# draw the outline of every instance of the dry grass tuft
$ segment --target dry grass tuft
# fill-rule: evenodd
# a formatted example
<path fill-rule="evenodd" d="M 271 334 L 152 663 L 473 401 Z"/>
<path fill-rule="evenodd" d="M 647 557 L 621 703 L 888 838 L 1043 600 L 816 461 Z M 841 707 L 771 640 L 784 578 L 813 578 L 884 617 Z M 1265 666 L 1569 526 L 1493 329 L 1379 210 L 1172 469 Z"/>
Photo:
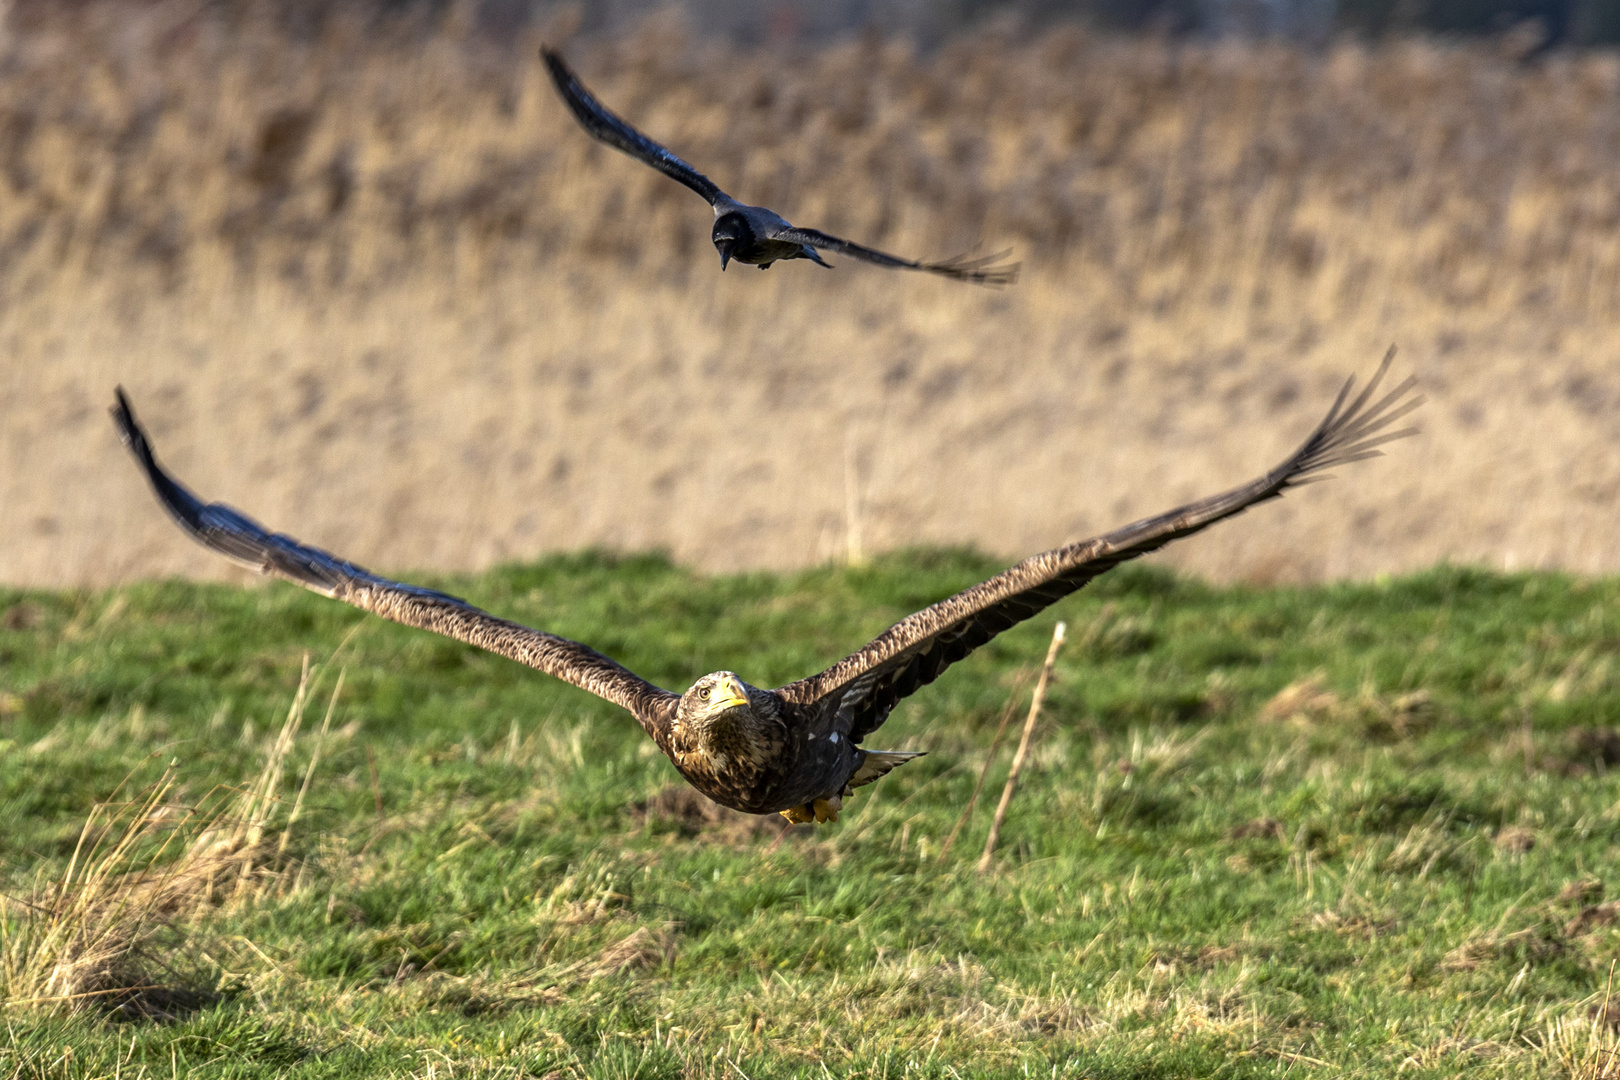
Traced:
<path fill-rule="evenodd" d="M 1432 727 L 1437 717 L 1436 708 L 1429 690 L 1420 689 L 1392 695 L 1381 695 L 1368 691 L 1363 693 L 1358 700 L 1363 728 L 1369 736 L 1382 741 L 1393 741 L 1411 739 Z"/>
<path fill-rule="evenodd" d="M 1289 684 L 1272 697 L 1261 709 L 1260 719 L 1271 722 L 1314 723 L 1337 715 L 1343 703 L 1338 695 L 1326 688 L 1325 678 L 1318 673 Z"/>
<path fill-rule="evenodd" d="M 1592 1016 L 1567 1015 L 1549 1023 L 1542 1033 L 1542 1052 L 1570 1080 L 1620 1080 L 1620 1035 L 1608 1020 L 1606 1001 L 1592 1010 Z"/>
<path fill-rule="evenodd" d="M 1582 877 L 1566 883 L 1557 895 L 1557 901 L 1561 903 L 1585 903 L 1596 900 L 1602 896 L 1605 890 L 1604 881 L 1594 877 Z"/>
<path fill-rule="evenodd" d="M 1474 970 L 1486 964 L 1507 960 L 1528 964 L 1543 962 L 1565 952 L 1565 945 L 1557 936 L 1557 931 L 1543 926 L 1531 926 L 1517 931 L 1503 932 L 1500 927 L 1473 936 L 1446 954 L 1440 965 L 1441 970 L 1451 972 Z"/>
<path fill-rule="evenodd" d="M 185 958 L 182 923 L 211 908 L 248 901 L 284 883 L 280 868 L 319 754 L 318 747 L 278 838 L 268 834 L 288 756 L 301 725 L 313 679 L 307 656 L 297 694 L 260 774 L 243 789 L 218 789 L 192 805 L 181 801 L 171 765 L 159 779 L 130 797 L 94 804 L 69 861 L 55 881 L 23 898 L 0 893 L 0 998 L 5 1009 L 100 1007 L 128 1017 L 168 1018 L 193 1009 L 213 995 L 194 986 L 194 975 L 173 966 Z M 335 706 L 341 676 L 331 698 Z"/>
<path fill-rule="evenodd" d="M 837 1032 L 851 1043 L 870 1039 L 884 1048 L 926 1047 L 940 1039 L 971 1041 L 983 1054 L 1000 1055 L 1010 1041 L 1033 1034 L 1051 1036 L 1108 1030 L 1121 1021 L 1156 1012 L 1154 999 L 1134 988 L 1108 986 L 1101 995 L 1082 995 L 1071 990 L 1030 991 L 1009 980 L 994 979 L 980 965 L 964 957 L 953 963 L 919 950 L 882 957 L 858 975 L 839 975 L 830 980 L 782 972 L 762 980 L 757 997 L 760 1010 L 795 1016 L 805 1029 Z M 1081 1005 L 1081 997 L 1096 998 L 1095 1005 Z"/>
<path fill-rule="evenodd" d="M 1344 699 L 1327 687 L 1325 680 L 1319 673 L 1287 685 L 1262 707 L 1259 717 L 1262 721 L 1288 724 L 1302 729 L 1327 726 L 1340 727 L 1377 742 L 1394 742 L 1416 737 L 1433 726 L 1437 713 L 1431 694 L 1422 689 L 1394 694 L 1380 694 L 1370 686 L 1364 686 L 1354 698 Z"/>
<path fill-rule="evenodd" d="M 1493 843 L 1498 853 L 1510 856 L 1522 855 L 1534 849 L 1538 841 L 1538 836 L 1534 829 L 1521 826 L 1508 826 L 1500 830 L 1494 838 Z"/>
<path fill-rule="evenodd" d="M 384 992 L 391 997 L 409 1000 L 425 1008 L 453 1009 L 465 1016 L 501 1015 L 516 1009 L 556 1005 L 567 1000 L 570 990 L 565 977 L 550 971 L 529 973 L 519 976 L 493 977 L 486 974 L 454 975 L 435 970 L 395 980 L 387 984 Z"/>
<path fill-rule="evenodd" d="M 588 858 L 582 866 L 573 869 L 554 888 L 541 908 L 541 914 L 563 926 L 583 926 L 624 916 L 623 906 L 630 896 L 619 880 L 622 868 Z"/>
<path fill-rule="evenodd" d="M 0 895 L 0 996 L 8 1009 L 47 1006 L 76 1007 L 95 1004 L 141 1012 L 147 992 L 163 992 L 147 949 L 197 896 L 196 876 L 233 866 L 228 853 L 188 844 L 181 858 L 159 869 L 155 866 L 181 838 L 174 825 L 191 817 L 192 809 L 172 806 L 173 779 L 168 773 L 133 799 L 99 804 L 91 810 L 69 864 L 58 881 L 29 900 Z M 154 846 L 150 837 L 155 830 L 162 836 Z"/>
<path fill-rule="evenodd" d="M 1450 814 L 1435 811 L 1429 813 L 1412 825 L 1383 860 L 1383 869 L 1394 872 L 1417 872 L 1419 879 L 1426 877 L 1436 864 L 1455 853 L 1467 844 L 1467 840 L 1454 837 L 1450 830 Z"/>
<path fill-rule="evenodd" d="M 397 976 L 384 989 L 389 995 L 420 1002 L 423 1007 L 454 1009 L 468 1016 L 505 1013 L 514 1009 L 558 1005 L 579 994 L 592 980 L 634 972 L 648 972 L 674 961 L 678 946 L 678 928 L 672 924 L 656 928 L 642 926 L 604 947 L 588 959 L 562 964 L 549 964 L 502 974 L 483 973 L 456 975 L 434 970 L 418 971 L 414 965 L 402 965 Z"/>
<path fill-rule="evenodd" d="M 671 928 L 656 930 L 646 927 L 640 927 L 627 937 L 603 949 L 599 955 L 580 970 L 586 979 L 618 974 L 626 971 L 652 968 L 673 960 L 676 950 L 675 936 Z"/>

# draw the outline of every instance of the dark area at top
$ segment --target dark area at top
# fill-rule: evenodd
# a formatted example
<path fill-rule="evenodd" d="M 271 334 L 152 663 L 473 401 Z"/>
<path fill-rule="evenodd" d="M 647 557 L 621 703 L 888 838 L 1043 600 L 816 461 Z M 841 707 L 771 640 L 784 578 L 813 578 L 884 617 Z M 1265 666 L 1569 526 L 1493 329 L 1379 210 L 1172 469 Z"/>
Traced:
<path fill-rule="evenodd" d="M 454 12 L 459 19 L 470 19 L 481 32 L 501 36 L 563 16 L 585 33 L 610 32 L 660 9 L 682 9 L 695 29 L 743 43 L 785 45 L 819 42 L 870 30 L 911 37 L 924 46 L 989 24 L 1013 30 L 1070 22 L 1108 30 L 1194 36 L 1278 37 L 1317 44 L 1345 34 L 1372 40 L 1415 34 L 1474 36 L 1516 32 L 1530 54 L 1567 46 L 1597 46 L 1620 43 L 1620 0 L 588 0 L 585 4 L 566 0 L 218 0 L 198 6 L 272 8 L 291 30 L 313 31 L 334 12 L 370 9 L 380 18 L 418 19 L 429 25 Z M 74 8 L 125 4 L 136 9 L 159 6 L 159 0 L 19 0 L 12 6 L 12 25 L 24 29 L 30 18 Z"/>

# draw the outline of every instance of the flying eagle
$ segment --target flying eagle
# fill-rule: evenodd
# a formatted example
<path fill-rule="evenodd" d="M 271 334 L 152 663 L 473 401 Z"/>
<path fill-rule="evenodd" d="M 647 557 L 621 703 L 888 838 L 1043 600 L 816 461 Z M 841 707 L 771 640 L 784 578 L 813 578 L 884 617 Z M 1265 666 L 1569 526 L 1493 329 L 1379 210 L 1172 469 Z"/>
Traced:
<path fill-rule="evenodd" d="M 620 705 L 631 713 L 690 784 L 718 803 L 747 813 L 781 812 L 791 823 L 836 820 L 844 797 L 920 753 L 866 749 L 861 745 L 898 703 L 999 633 L 1045 609 L 1119 563 L 1145 554 L 1321 476 L 1327 468 L 1380 455 L 1379 445 L 1414 432 L 1388 429 L 1422 402 L 1410 395 L 1412 377 L 1374 402 L 1373 398 L 1391 360 L 1387 357 L 1372 380 L 1352 401 L 1354 378 L 1347 382 L 1326 417 L 1295 452 L 1264 476 L 1226 492 L 1137 522 L 1114 532 L 1030 557 L 1002 573 L 904 619 L 854 653 L 818 674 L 772 691 L 751 686 L 729 670 L 703 676 L 682 695 L 659 688 L 583 644 L 495 617 L 451 595 L 390 580 L 266 528 L 225 504 L 204 504 L 161 467 L 121 388 L 111 414 L 166 510 L 198 542 L 260 572 L 275 575 L 396 622 L 436 632 L 528 665 Z"/>
<path fill-rule="evenodd" d="M 767 269 L 776 261 L 805 258 L 827 268 L 817 249 L 840 253 L 884 267 L 923 271 L 991 286 L 1010 284 L 1016 279 L 1019 265 L 995 265 L 1003 255 L 932 262 L 922 262 L 899 257 L 812 229 L 796 228 L 770 209 L 738 203 L 696 169 L 607 109 L 582 83 L 557 52 L 544 46 L 540 54 L 560 95 L 586 131 L 595 138 L 638 159 L 695 191 L 712 206 L 715 217 L 712 240 L 720 255 L 722 271 L 732 259 Z"/>

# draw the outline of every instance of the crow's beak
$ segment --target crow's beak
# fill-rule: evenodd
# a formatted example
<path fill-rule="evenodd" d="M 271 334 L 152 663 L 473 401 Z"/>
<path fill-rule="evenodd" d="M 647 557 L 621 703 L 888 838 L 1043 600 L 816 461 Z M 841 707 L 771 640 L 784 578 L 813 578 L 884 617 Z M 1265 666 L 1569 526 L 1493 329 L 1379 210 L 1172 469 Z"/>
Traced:
<path fill-rule="evenodd" d="M 720 255 L 722 272 L 724 272 L 732 256 L 732 250 L 733 246 L 732 242 L 728 240 L 716 245 Z"/>

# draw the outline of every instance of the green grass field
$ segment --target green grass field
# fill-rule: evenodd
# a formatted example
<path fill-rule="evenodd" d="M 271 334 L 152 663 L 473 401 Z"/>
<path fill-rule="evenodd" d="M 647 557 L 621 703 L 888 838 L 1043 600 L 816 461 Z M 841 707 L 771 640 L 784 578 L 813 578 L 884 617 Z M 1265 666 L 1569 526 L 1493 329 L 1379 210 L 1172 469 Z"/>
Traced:
<path fill-rule="evenodd" d="M 1620 749 L 1620 581 L 1443 568 L 1400 580 L 1306 588 L 1218 588 L 1138 567 L 1119 571 L 965 661 L 898 710 L 870 745 L 931 751 L 852 800 L 841 824 L 782 832 L 779 821 L 709 813 L 627 717 L 600 701 L 508 662 L 281 585 L 247 590 L 173 582 L 101 592 L 0 592 L 0 874 L 5 878 L 8 994 L 0 1076 L 237 1076 L 936 1077 L 1613 1076 L 1606 988 L 1620 941 L 1619 871 Z M 704 578 L 657 559 L 582 555 L 430 582 L 505 615 L 587 641 L 670 688 L 721 666 L 768 686 L 820 669 L 899 617 L 998 568 L 970 553 L 887 556 L 868 568 Z M 298 685 L 305 653 L 324 668 L 278 787 L 280 829 L 318 743 L 322 753 L 286 848 L 255 858 L 248 888 L 206 888 L 124 961 L 121 1009 L 17 1001 L 34 909 L 68 861 L 92 804 L 154 784 L 172 762 L 176 805 L 257 777 Z M 947 857 L 940 848 L 972 789 L 1019 673 L 1038 665 L 1058 617 L 1072 630 L 991 874 L 974 871 L 1011 750 L 1003 748 L 975 816 Z M 152 813 L 135 838 L 143 852 L 162 841 L 165 817 Z M 325 738 L 316 734 L 339 669 L 345 680 Z"/>

